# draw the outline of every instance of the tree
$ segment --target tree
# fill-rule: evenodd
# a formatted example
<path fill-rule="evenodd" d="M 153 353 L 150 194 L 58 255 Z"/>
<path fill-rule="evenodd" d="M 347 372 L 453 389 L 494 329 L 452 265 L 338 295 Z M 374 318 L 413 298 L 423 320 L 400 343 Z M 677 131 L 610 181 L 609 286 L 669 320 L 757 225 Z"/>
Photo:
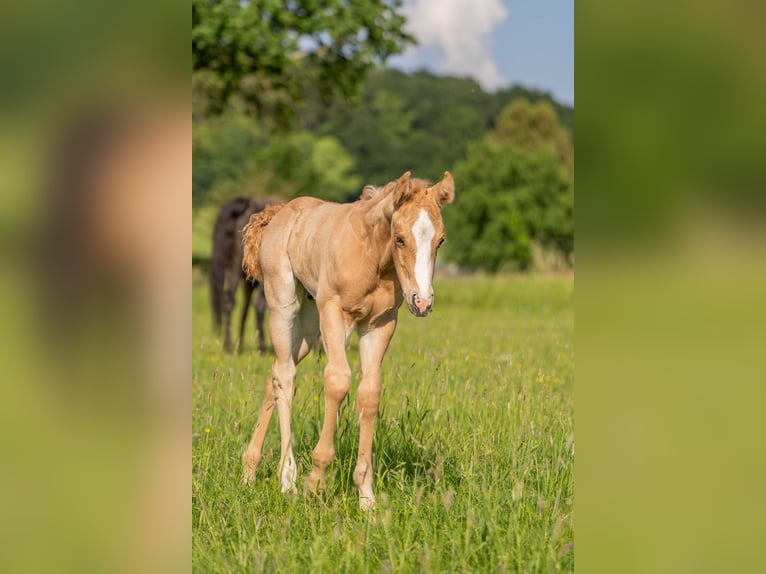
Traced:
<path fill-rule="evenodd" d="M 528 90 L 518 86 L 489 95 L 472 79 L 439 76 L 423 71 L 408 74 L 392 69 L 374 69 L 366 76 L 357 106 L 337 97 L 327 107 L 315 99 L 304 100 L 298 110 L 299 123 L 303 128 L 318 134 L 336 136 L 353 157 L 364 183 L 381 184 L 409 169 L 420 177 L 439 180 L 445 169 L 451 170 L 457 162 L 465 158 L 469 143 L 481 138 L 496 125 L 501 111 L 509 104 L 521 98 L 534 102 L 546 102 L 560 119 L 556 127 L 566 126 L 564 117 L 571 117 L 572 109 L 551 102 L 545 93 Z"/>
<path fill-rule="evenodd" d="M 320 185 L 315 196 L 330 201 L 342 201 L 358 198 L 362 187 L 361 178 L 353 174 L 355 165 L 353 159 L 336 138 L 328 136 L 324 136 L 314 141 L 311 157 L 312 168 L 320 177 L 319 181 Z"/>
<path fill-rule="evenodd" d="M 527 150 L 536 150 L 544 147 L 551 150 L 572 175 L 574 171 L 574 150 L 568 134 L 558 121 L 556 112 L 550 103 L 542 101 L 532 105 L 525 99 L 520 99 L 510 104 L 503 109 L 496 120 L 495 129 L 489 136 L 494 142 L 512 144 Z"/>
<path fill-rule="evenodd" d="M 287 199 L 304 195 L 311 196 L 330 201 L 341 201 L 353 197 L 358 197 L 361 192 L 361 179 L 354 174 L 354 161 L 338 140 L 330 136 L 326 136 L 319 138 L 305 131 L 295 131 L 289 133 L 272 135 L 268 146 L 256 152 L 253 157 L 250 172 L 250 179 L 259 181 L 264 188 L 261 193 L 275 193 Z"/>
<path fill-rule="evenodd" d="M 332 201 L 341 201 L 360 194 L 362 181 L 355 173 L 354 160 L 337 139 L 330 136 L 318 137 L 304 131 L 293 131 L 285 133 L 274 133 L 262 128 L 251 118 L 231 110 L 223 115 L 195 122 L 193 137 L 194 168 L 193 173 L 193 205 L 195 209 L 207 204 L 219 205 L 235 196 L 275 195 L 290 198 L 300 195 L 310 195 Z"/>
<path fill-rule="evenodd" d="M 533 244 L 557 253 L 570 263 L 574 247 L 573 150 L 567 134 L 555 120 L 555 112 L 546 104 L 529 105 L 526 101 L 510 104 L 500 113 L 495 130 L 482 139 L 470 145 L 466 160 L 456 166 L 454 173 L 458 188 L 455 205 L 444 214 L 449 237 L 446 252 L 448 258 L 471 269 L 482 269 L 494 272 L 506 267 L 525 270 L 533 264 Z"/>
<path fill-rule="evenodd" d="M 205 203 L 208 195 L 215 187 L 226 181 L 235 182 L 241 180 L 245 175 L 252 157 L 257 151 L 267 145 L 268 138 L 264 130 L 258 128 L 257 124 L 245 116 L 234 112 L 230 112 L 217 117 L 195 122 L 192 139 L 192 150 L 194 159 L 192 181 L 192 203 L 195 209 Z"/>
<path fill-rule="evenodd" d="M 339 93 L 346 98 L 354 96 L 362 79 L 370 66 L 402 51 L 414 39 L 403 31 L 404 17 L 396 13 L 402 0 L 322 0 L 291 0 L 283 3 L 273 0 L 192 0 L 192 64 L 195 92 L 205 94 L 211 113 L 220 113 L 233 96 L 239 96 L 253 115 L 268 115 L 283 123 L 290 117 L 293 107 L 310 85 L 324 97 Z"/>

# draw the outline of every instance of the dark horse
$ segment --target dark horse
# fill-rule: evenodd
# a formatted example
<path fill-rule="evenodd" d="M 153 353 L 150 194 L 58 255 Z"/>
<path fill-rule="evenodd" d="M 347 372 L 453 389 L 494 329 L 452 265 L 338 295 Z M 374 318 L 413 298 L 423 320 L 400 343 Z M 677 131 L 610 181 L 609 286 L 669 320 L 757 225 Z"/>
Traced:
<path fill-rule="evenodd" d="M 242 229 L 252 214 L 262 211 L 265 207 L 284 201 L 274 197 L 265 197 L 253 198 L 237 197 L 226 203 L 220 211 L 215 224 L 213 236 L 213 247 L 209 277 L 214 325 L 217 332 L 223 331 L 223 347 L 225 351 L 232 351 L 232 345 L 230 335 L 231 316 L 234 306 L 237 288 L 243 282 L 244 303 L 241 314 L 237 348 L 240 352 L 243 347 L 245 326 L 253 293 L 259 286 L 258 282 L 246 279 L 242 266 L 242 256 L 243 252 L 241 235 Z M 258 295 L 255 301 L 258 344 L 259 351 L 263 353 L 266 349 L 264 330 L 264 321 L 266 301 L 263 289 L 258 289 Z"/>

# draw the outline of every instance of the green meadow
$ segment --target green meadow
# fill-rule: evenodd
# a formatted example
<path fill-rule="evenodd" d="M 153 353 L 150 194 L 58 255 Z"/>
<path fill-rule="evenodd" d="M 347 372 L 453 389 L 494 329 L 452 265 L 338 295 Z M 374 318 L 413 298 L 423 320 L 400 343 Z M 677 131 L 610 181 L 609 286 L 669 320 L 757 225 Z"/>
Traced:
<path fill-rule="evenodd" d="M 573 495 L 574 432 L 573 277 L 548 275 L 436 278 L 434 312 L 419 320 L 401 308 L 398 328 L 383 364 L 381 408 L 374 437 L 376 510 L 362 513 L 352 477 L 356 459 L 358 428 L 355 403 L 359 369 L 355 335 L 347 349 L 355 382 L 340 412 L 336 433 L 336 458 L 330 468 L 327 491 L 320 497 L 282 495 L 278 480 L 279 436 L 276 412 L 266 439 L 263 460 L 254 485 L 241 485 L 241 456 L 253 431 L 271 358 L 256 354 L 252 312 L 245 353 L 226 356 L 212 329 L 205 277 L 196 275 L 193 288 L 193 570 L 197 572 L 566 572 L 574 570 Z M 292 422 L 300 487 L 311 466 L 311 452 L 318 440 L 324 405 L 322 380 L 325 357 L 313 351 L 298 367 Z"/>

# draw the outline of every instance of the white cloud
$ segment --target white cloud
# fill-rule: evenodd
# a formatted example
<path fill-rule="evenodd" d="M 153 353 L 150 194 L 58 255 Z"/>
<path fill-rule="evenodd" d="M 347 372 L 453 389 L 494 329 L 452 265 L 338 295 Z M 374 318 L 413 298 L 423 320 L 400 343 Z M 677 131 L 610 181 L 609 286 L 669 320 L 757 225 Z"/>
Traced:
<path fill-rule="evenodd" d="M 437 72 L 473 77 L 486 89 L 492 90 L 506 84 L 492 56 L 492 42 L 494 29 L 508 17 L 508 11 L 500 0 L 417 0 L 401 8 L 407 19 L 407 31 L 417 38 L 419 45 L 412 49 L 404 56 L 409 60 L 417 60 L 419 51 L 427 50 L 437 54 L 438 60 L 435 64 Z"/>

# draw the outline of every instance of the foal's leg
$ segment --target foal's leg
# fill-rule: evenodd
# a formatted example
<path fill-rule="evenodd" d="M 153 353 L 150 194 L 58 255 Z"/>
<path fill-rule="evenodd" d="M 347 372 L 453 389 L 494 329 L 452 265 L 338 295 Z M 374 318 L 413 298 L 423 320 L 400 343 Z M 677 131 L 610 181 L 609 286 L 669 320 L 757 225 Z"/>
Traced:
<path fill-rule="evenodd" d="M 373 491 L 372 443 L 375 420 L 377 416 L 381 389 L 380 383 L 381 365 L 383 358 L 396 327 L 396 312 L 385 322 L 379 326 L 365 328 L 360 336 L 359 345 L 362 374 L 362 378 L 358 391 L 357 404 L 359 412 L 360 428 L 360 438 L 357 464 L 353 475 L 355 483 L 359 489 L 360 505 L 363 510 L 371 509 L 375 504 L 375 497 Z"/>
<path fill-rule="evenodd" d="M 306 488 L 312 492 L 322 491 L 326 485 L 326 471 L 335 456 L 334 443 L 334 433 L 337 416 L 340 404 L 347 395 L 350 387 L 351 373 L 346 356 L 345 349 L 348 333 L 347 321 L 344 313 L 340 307 L 332 303 L 325 303 L 321 309 L 320 314 L 321 335 L 327 358 L 327 364 L 324 374 L 325 408 L 324 422 L 318 443 L 313 452 L 313 468 L 306 481 Z"/>
<path fill-rule="evenodd" d="M 294 382 L 296 366 L 293 356 L 293 322 L 297 314 L 299 304 L 297 298 L 291 306 L 272 309 L 271 322 L 271 335 L 275 352 L 275 359 L 266 382 L 263 403 L 253 436 L 243 458 L 244 478 L 247 483 L 252 481 L 262 456 L 263 441 L 275 407 L 278 411 L 280 419 L 281 449 L 279 471 L 283 492 L 293 490 L 297 473 L 297 469 L 291 447 L 290 411 L 294 390 Z"/>
<path fill-rule="evenodd" d="M 264 391 L 264 397 L 259 415 L 253 435 L 249 444 L 243 456 L 243 482 L 247 484 L 251 483 L 255 478 L 256 471 L 261 461 L 263 445 L 267 429 L 276 405 L 276 401 L 273 390 L 274 388 L 273 375 L 269 374 L 266 381 Z"/>
<path fill-rule="evenodd" d="M 264 399 L 253 436 L 243 457 L 243 476 L 246 483 L 252 482 L 262 457 L 263 443 L 275 407 L 280 414 L 280 430 L 282 445 L 279 469 L 283 492 L 295 490 L 295 481 L 297 477 L 297 468 L 292 451 L 290 427 L 290 409 L 294 392 L 295 366 L 306 356 L 317 341 L 318 323 L 315 303 L 304 301 L 302 306 L 297 298 L 280 309 L 272 310 L 271 335 L 276 357 L 265 385 Z"/>

